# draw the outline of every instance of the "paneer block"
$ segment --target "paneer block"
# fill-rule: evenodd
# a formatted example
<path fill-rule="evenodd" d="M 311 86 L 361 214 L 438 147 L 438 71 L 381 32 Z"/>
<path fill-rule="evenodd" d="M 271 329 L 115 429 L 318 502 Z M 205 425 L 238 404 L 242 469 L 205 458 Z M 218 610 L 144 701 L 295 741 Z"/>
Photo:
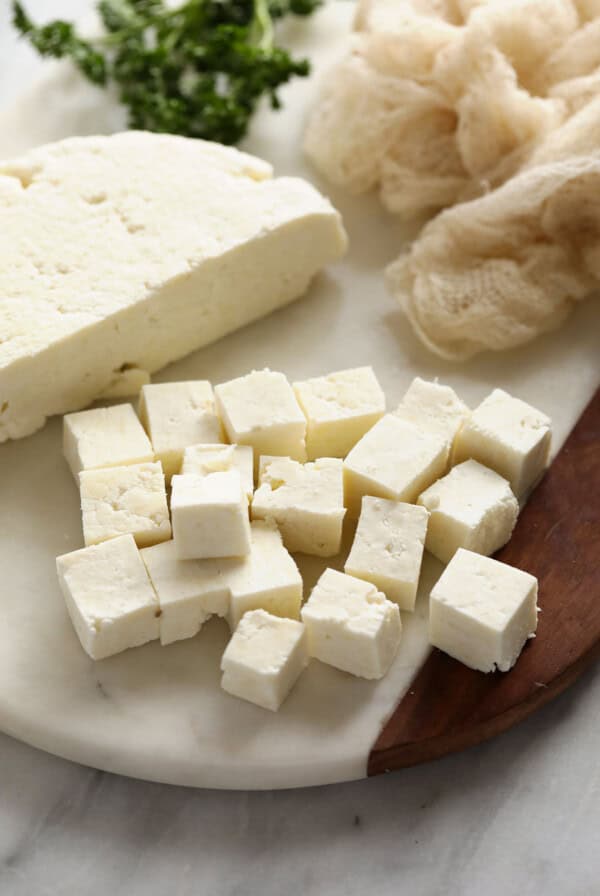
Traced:
<path fill-rule="evenodd" d="M 236 445 L 199 444 L 186 447 L 183 458 L 181 473 L 186 474 L 207 475 L 213 472 L 225 472 L 232 469 L 237 470 L 240 474 L 245 492 L 250 502 L 254 489 L 254 479 L 253 450 L 251 446 Z"/>
<path fill-rule="evenodd" d="M 344 481 L 345 503 L 351 517 L 359 517 L 362 496 L 369 495 L 413 504 L 421 492 L 445 472 L 448 454 L 448 441 L 444 436 L 427 431 L 388 413 L 378 421 L 355 446 L 344 461 Z"/>
<path fill-rule="evenodd" d="M 321 576 L 301 612 L 301 617 L 307 628 L 309 654 L 325 663 L 357 676 L 372 679 L 382 678 L 388 670 L 397 652 L 401 635 L 401 621 L 398 605 L 389 601 L 372 584 L 328 568 Z"/>
<path fill-rule="evenodd" d="M 207 620 L 214 615 L 226 617 L 229 609 L 229 586 L 226 579 L 227 561 L 211 560 L 179 560 L 173 540 L 141 550 L 141 555 L 157 595 L 161 612 L 159 623 L 160 639 L 163 645 L 195 636 Z"/>
<path fill-rule="evenodd" d="M 277 524 L 287 550 L 326 557 L 333 556 L 340 550 L 345 510 L 343 500 L 343 471 L 341 459 L 323 458 L 311 463 L 301 464 L 288 458 L 262 457 L 260 462 L 259 487 L 253 497 L 251 512 L 253 519 L 272 520 Z"/>
<path fill-rule="evenodd" d="M 453 462 L 457 463 L 472 458 L 489 467 L 508 480 L 515 495 L 521 499 L 537 483 L 547 465 L 551 440 L 551 421 L 549 417 L 525 402 L 510 395 L 501 389 L 495 389 L 472 413 L 461 429 L 456 441 Z"/>
<path fill-rule="evenodd" d="M 432 644 L 471 668 L 484 672 L 507 671 L 515 664 L 527 639 L 533 636 L 537 626 L 537 603 L 538 583 L 534 576 L 493 559 L 459 548 L 431 592 L 430 603 L 429 636 Z"/>
<path fill-rule="evenodd" d="M 220 443 L 224 441 L 220 420 L 216 412 L 212 386 L 206 380 L 144 385 L 141 392 L 139 410 L 140 418 L 151 440 L 155 456 L 161 460 L 167 480 L 180 471 L 184 450 L 188 446 L 200 443 Z"/>
<path fill-rule="evenodd" d="M 471 412 L 469 407 L 462 401 L 451 387 L 416 377 L 412 382 L 395 412 L 397 416 L 420 427 L 441 435 L 448 439 L 450 450 L 456 436 L 464 422 L 469 416 Z"/>
<path fill-rule="evenodd" d="M 294 177 L 273 178 L 270 164 L 218 143 L 167 134 L 131 131 L 107 136 L 76 137 L 37 147 L 18 158 L 0 162 L 0 442 L 28 435 L 43 425 L 47 417 L 89 406 L 124 370 L 135 368 L 151 373 L 304 295 L 316 272 L 343 255 L 347 242 L 340 216 L 310 183 Z"/>
<path fill-rule="evenodd" d="M 219 557 L 241 556 L 250 552 L 250 530 L 247 500 L 238 471 L 232 470 L 201 476 L 191 474 L 174 476 L 172 482 L 171 507 L 173 534 L 177 556 L 181 559 L 201 559 Z"/>
<path fill-rule="evenodd" d="M 231 562 L 226 574 L 230 592 L 230 605 L 228 619 L 231 629 L 235 629 L 244 613 L 256 609 L 263 609 L 274 615 L 298 619 L 303 595 L 303 584 L 301 576 L 294 561 L 282 543 L 281 535 L 274 524 L 266 522 L 252 522 L 251 527 L 251 551 L 247 557 Z"/>
<path fill-rule="evenodd" d="M 307 432 L 306 443 L 308 460 L 314 460 L 321 457 L 332 457 L 343 458 L 363 435 L 382 417 L 385 411 L 385 396 L 371 367 L 360 367 L 336 372 L 293 384 L 294 392 L 307 420 Z"/>
<path fill-rule="evenodd" d="M 56 563 L 59 582 L 70 617 L 83 648 L 92 659 L 98 660 L 159 638 L 159 603 L 132 535 L 123 536 L 58 557 Z"/>
<path fill-rule="evenodd" d="M 277 711 L 308 663 L 308 657 L 305 626 L 300 622 L 290 619 L 273 616 L 260 608 L 246 613 L 240 621 L 222 657 L 221 668 L 223 674 L 221 683 L 224 691 L 269 710 Z"/>
<path fill-rule="evenodd" d="M 362 500 L 362 507 L 354 540 L 344 567 L 345 573 L 371 583 L 402 610 L 414 611 L 429 515 L 424 508 L 400 502 L 366 496 Z"/>
<path fill-rule="evenodd" d="M 145 547 L 171 538 L 171 527 L 165 487 L 165 478 L 159 462 L 81 471 L 79 477 L 84 541 L 87 546 L 126 534 L 132 534 L 138 547 Z"/>
<path fill-rule="evenodd" d="M 149 462 L 154 460 L 153 448 L 131 404 L 121 404 L 105 408 L 96 408 L 65 415 L 63 422 L 63 453 L 76 480 L 80 472 L 84 470 Z"/>
<path fill-rule="evenodd" d="M 428 510 L 430 515 L 426 544 L 427 549 L 444 563 L 448 563 L 459 547 L 485 555 L 491 555 L 509 541 L 518 516 L 519 506 L 507 480 L 488 468 L 473 460 L 468 460 L 456 466 L 444 477 L 436 482 L 420 495 L 418 503 Z"/>
<path fill-rule="evenodd" d="M 287 456 L 299 461 L 306 461 L 306 420 L 287 378 L 281 373 L 266 369 L 261 371 L 253 371 L 249 374 L 216 386 L 215 393 L 217 407 L 230 443 L 249 445 L 254 449 L 255 470 L 261 455 Z"/>

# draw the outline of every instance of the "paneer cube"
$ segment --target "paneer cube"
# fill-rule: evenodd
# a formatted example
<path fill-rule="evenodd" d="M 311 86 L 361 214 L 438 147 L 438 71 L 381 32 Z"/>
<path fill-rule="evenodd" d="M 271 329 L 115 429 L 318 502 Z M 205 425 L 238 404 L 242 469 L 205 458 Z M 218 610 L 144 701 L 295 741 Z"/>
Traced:
<path fill-rule="evenodd" d="M 460 547 L 486 555 L 491 555 L 509 541 L 519 513 L 519 506 L 507 480 L 488 468 L 473 460 L 468 460 L 456 466 L 444 477 L 436 482 L 420 495 L 418 503 L 428 510 L 430 515 L 426 544 L 427 549 L 444 563 L 448 563 Z"/>
<path fill-rule="evenodd" d="M 233 469 L 238 471 L 242 479 L 243 487 L 250 502 L 254 489 L 254 479 L 253 450 L 251 446 L 240 445 L 199 444 L 186 447 L 183 458 L 181 473 L 186 474 L 208 475 L 213 472 L 225 472 Z"/>
<path fill-rule="evenodd" d="M 458 432 L 471 412 L 468 406 L 462 401 L 451 387 L 436 382 L 428 381 L 416 377 L 412 382 L 395 412 L 398 417 L 447 438 L 450 450 Z"/>
<path fill-rule="evenodd" d="M 534 635 L 537 625 L 537 579 L 530 574 L 490 558 L 459 548 L 431 592 L 429 627 L 430 640 L 432 644 L 471 668 L 484 672 L 507 671 L 515 664 L 527 639 Z"/>
<path fill-rule="evenodd" d="M 323 457 L 343 458 L 363 435 L 382 417 L 385 411 L 385 396 L 371 367 L 362 367 L 336 372 L 293 384 L 294 392 L 307 420 L 307 437 L 306 442 L 308 459 L 313 460 Z"/>
<path fill-rule="evenodd" d="M 298 619 L 303 595 L 303 584 L 301 576 L 294 561 L 282 543 L 281 535 L 274 524 L 266 522 L 252 522 L 251 527 L 251 550 L 249 555 L 231 563 L 226 574 L 226 580 L 230 589 L 230 603 L 228 619 L 231 629 L 235 629 L 245 612 L 256 609 L 264 609 L 273 615 Z"/>
<path fill-rule="evenodd" d="M 401 621 L 398 605 L 387 600 L 374 585 L 328 568 L 321 576 L 301 612 L 301 617 L 307 628 L 309 654 L 323 662 L 354 675 L 370 679 L 378 679 L 386 674 L 397 652 L 401 635 Z"/>
<path fill-rule="evenodd" d="M 551 421 L 548 416 L 525 402 L 510 395 L 501 389 L 495 389 L 473 412 L 457 436 L 453 461 L 455 464 L 471 458 L 492 469 L 509 481 L 513 491 L 518 498 L 525 496 L 541 477 L 548 463 L 551 438 Z"/>
<path fill-rule="evenodd" d="M 400 502 L 366 496 L 362 500 L 362 508 L 351 550 L 344 567 L 346 573 L 373 584 L 402 610 L 414 611 L 429 515 L 424 508 Z"/>
<path fill-rule="evenodd" d="M 216 411 L 212 386 L 207 380 L 144 385 L 141 392 L 139 412 L 141 420 L 151 440 L 155 455 L 161 460 L 167 480 L 180 471 L 184 450 L 188 446 L 200 443 L 220 443 L 224 442 L 222 427 Z"/>
<path fill-rule="evenodd" d="M 261 371 L 254 371 L 246 375 L 216 386 L 215 391 L 217 407 L 230 442 L 235 444 L 250 445 L 254 450 L 255 471 L 258 467 L 260 455 L 287 456 L 299 461 L 306 461 L 306 420 L 289 383 L 284 374 L 266 369 Z"/>
<path fill-rule="evenodd" d="M 98 408 L 67 414 L 63 419 L 63 453 L 76 480 L 82 470 L 150 462 L 154 460 L 153 448 L 131 404 L 121 404 L 105 408 Z"/>
<path fill-rule="evenodd" d="M 260 608 L 246 613 L 240 621 L 222 657 L 221 667 L 223 674 L 221 683 L 224 691 L 269 710 L 277 711 L 308 663 L 305 626 L 300 622 L 271 615 Z"/>
<path fill-rule="evenodd" d="M 343 471 L 341 459 L 323 458 L 312 463 L 301 464 L 289 458 L 261 457 L 259 487 L 254 495 L 252 503 L 252 519 L 274 520 L 282 535 L 287 550 L 327 557 L 337 554 L 340 549 L 345 511 L 343 500 Z"/>
<path fill-rule="evenodd" d="M 387 414 L 378 421 L 355 446 L 344 461 L 344 482 L 345 502 L 350 516 L 357 518 L 360 513 L 362 496 L 369 495 L 413 504 L 421 492 L 445 472 L 449 448 L 446 436 L 427 431 L 392 414 Z"/>
<path fill-rule="evenodd" d="M 214 615 L 224 617 L 228 614 L 230 593 L 226 575 L 229 561 L 211 560 L 182 560 L 177 556 L 174 540 L 141 550 L 141 555 L 157 595 L 160 607 L 160 640 L 163 645 L 195 636 L 207 620 Z"/>
<path fill-rule="evenodd" d="M 138 547 L 146 547 L 171 538 L 171 527 L 163 471 L 159 462 L 81 471 L 79 475 L 84 541 L 87 546 L 129 533 L 133 535 Z"/>
<path fill-rule="evenodd" d="M 123 536 L 58 557 L 56 562 L 59 581 L 72 622 L 83 648 L 92 659 L 98 660 L 159 638 L 159 604 L 132 534 Z"/>
<path fill-rule="evenodd" d="M 208 558 L 242 556 L 250 552 L 250 529 L 247 498 L 243 489 L 240 475 L 237 469 L 200 476 L 191 474 L 174 476 L 172 482 L 171 507 L 172 524 L 176 553 L 180 559 L 204 559 Z"/>

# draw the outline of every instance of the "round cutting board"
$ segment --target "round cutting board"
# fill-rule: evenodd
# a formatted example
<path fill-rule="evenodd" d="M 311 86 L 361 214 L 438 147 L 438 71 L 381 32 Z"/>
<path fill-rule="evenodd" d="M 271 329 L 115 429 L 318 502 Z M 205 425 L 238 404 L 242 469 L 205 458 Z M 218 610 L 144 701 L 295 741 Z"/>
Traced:
<path fill-rule="evenodd" d="M 40 433 L 19 442 L 0 445 L 0 565 L 3 575 L 0 639 L 0 729 L 43 749 L 95 767 L 143 778 L 186 785 L 232 788 L 267 788 L 311 785 L 351 779 L 437 755 L 493 733 L 520 717 L 515 707 L 536 705 L 514 683 L 531 668 L 530 656 L 539 647 L 556 658 L 559 644 L 551 629 L 566 620 L 551 589 L 572 585 L 574 575 L 542 581 L 543 625 L 534 647 L 528 647 L 516 668 L 505 676 L 480 676 L 428 650 L 426 631 L 428 594 L 442 567 L 426 556 L 416 612 L 403 615 L 403 644 L 390 672 L 380 683 L 360 680 L 313 661 L 278 714 L 269 713 L 225 694 L 219 687 L 219 661 L 228 636 L 224 623 L 211 621 L 196 638 L 161 648 L 156 642 L 94 664 L 82 651 L 69 622 L 56 581 L 55 556 L 82 546 L 77 490 L 61 454 L 61 422 L 53 419 Z M 556 453 L 593 394 L 600 375 L 600 304 L 583 304 L 562 329 L 523 349 L 454 366 L 425 352 L 383 288 L 382 269 L 403 247 L 401 226 L 382 211 L 374 197 L 351 198 L 326 187 L 307 166 L 300 152 L 303 124 L 321 78 L 344 45 L 352 13 L 352 5 L 340 1 L 325 7 L 314 19 L 286 29 L 287 42 L 313 59 L 314 75 L 283 90 L 284 111 L 259 113 L 245 148 L 274 162 L 277 173 L 306 176 L 329 194 L 344 216 L 352 247 L 347 258 L 318 277 L 307 295 L 291 306 L 166 369 L 156 380 L 208 378 L 215 383 L 263 366 L 283 370 L 292 380 L 360 364 L 373 364 L 392 408 L 415 375 L 447 381 L 473 406 L 495 386 L 502 386 L 553 416 Z M 5 157 L 33 145 L 77 133 L 105 132 L 122 125 L 122 115 L 101 93 L 83 83 L 67 66 L 56 65 L 12 108 L 0 113 L 0 155 Z M 592 653 L 589 627 L 572 623 L 564 631 L 562 679 L 551 662 L 538 690 L 553 693 L 553 680 L 564 683 Z M 540 510 L 535 498 L 536 526 L 545 526 L 549 543 L 556 547 L 562 510 L 550 501 Z M 297 558 L 309 589 L 326 564 L 313 558 Z M 506 558 L 537 571 L 519 550 Z M 572 488 L 580 472 L 576 462 L 566 461 Z M 495 728 L 488 717 L 495 712 L 503 719 Z M 470 738 L 459 734 L 469 722 Z"/>

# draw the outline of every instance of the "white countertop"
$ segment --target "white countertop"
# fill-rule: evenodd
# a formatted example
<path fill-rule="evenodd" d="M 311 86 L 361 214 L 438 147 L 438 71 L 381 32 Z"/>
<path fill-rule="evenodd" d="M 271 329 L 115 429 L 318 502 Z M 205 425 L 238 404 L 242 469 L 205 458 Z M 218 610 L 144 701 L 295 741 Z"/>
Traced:
<path fill-rule="evenodd" d="M 125 896 L 174 894 L 323 896 L 408 893 L 412 896 L 512 896 L 597 896 L 600 864 L 597 847 L 600 818 L 600 671 L 598 667 L 560 698 L 514 730 L 492 742 L 432 764 L 357 783 L 295 791 L 255 793 L 187 790 L 130 780 L 81 767 L 39 752 L 0 734 L 0 893 L 4 896 L 115 894 Z M 17 44 L 8 27 L 8 0 L 0 0 L 0 106 L 10 100 L 40 69 L 27 47 Z M 35 15 L 71 15 L 83 5 L 77 0 L 29 0 L 28 7 Z"/>

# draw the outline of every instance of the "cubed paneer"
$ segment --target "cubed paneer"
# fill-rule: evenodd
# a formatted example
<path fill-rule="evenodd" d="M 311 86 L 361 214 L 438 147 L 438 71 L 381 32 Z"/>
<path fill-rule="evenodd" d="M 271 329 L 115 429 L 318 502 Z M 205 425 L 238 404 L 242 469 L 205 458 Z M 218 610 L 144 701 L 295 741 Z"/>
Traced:
<path fill-rule="evenodd" d="M 230 605 L 228 619 L 231 629 L 235 629 L 244 613 L 256 609 L 263 609 L 274 615 L 298 619 L 303 595 L 303 581 L 294 560 L 283 545 L 280 533 L 273 523 L 256 521 L 251 524 L 251 550 L 249 555 L 231 563 L 226 575 L 230 591 Z"/>
<path fill-rule="evenodd" d="M 217 407 L 230 443 L 249 445 L 254 449 L 255 471 L 258 467 L 260 455 L 287 456 L 299 461 L 306 461 L 306 421 L 289 382 L 282 373 L 266 369 L 261 371 L 254 371 L 246 375 L 216 386 L 215 391 Z"/>
<path fill-rule="evenodd" d="M 146 547 L 171 538 L 171 527 L 166 494 L 164 474 L 160 463 L 155 462 L 81 471 L 79 477 L 84 541 L 87 546 L 126 534 L 132 534 L 138 547 Z"/>
<path fill-rule="evenodd" d="M 128 649 L 159 638 L 159 603 L 132 535 L 124 535 L 59 557 L 56 562 L 59 581 L 70 617 L 83 648 L 92 659 L 99 660 Z"/>
<path fill-rule="evenodd" d="M 425 548 L 444 563 L 448 563 L 460 547 L 485 555 L 491 555 L 509 541 L 519 513 L 519 506 L 507 480 L 488 468 L 473 460 L 468 460 L 456 466 L 444 477 L 436 482 L 420 495 L 418 503 L 429 511 L 430 517 Z"/>
<path fill-rule="evenodd" d="M 451 387 L 436 382 L 428 381 L 416 377 L 410 385 L 398 407 L 394 413 L 402 419 L 441 435 L 448 439 L 450 449 L 461 427 L 471 412 L 468 406 L 462 401 Z"/>
<path fill-rule="evenodd" d="M 387 672 L 397 652 L 401 635 L 401 621 L 398 605 L 388 600 L 374 585 L 328 568 L 321 576 L 301 612 L 301 617 L 307 628 L 309 654 L 323 662 L 354 675 L 370 679 L 379 679 Z"/>
<path fill-rule="evenodd" d="M 385 411 L 385 396 L 371 367 L 361 367 L 336 372 L 293 384 L 294 391 L 307 420 L 307 432 L 306 443 L 308 460 L 313 460 L 323 457 L 343 458 L 363 435 L 382 417 Z"/>
<path fill-rule="evenodd" d="M 343 474 L 342 461 L 334 458 L 323 458 L 311 463 L 301 464 L 289 458 L 262 457 L 260 463 L 259 484 L 252 501 L 252 519 L 274 520 L 282 535 L 287 550 L 326 557 L 336 555 L 340 550 L 345 510 L 343 500 Z"/>
<path fill-rule="evenodd" d="M 225 472 L 233 469 L 237 469 L 242 479 L 242 483 L 249 501 L 252 497 L 254 489 L 254 477 L 253 450 L 251 446 L 237 445 L 200 444 L 186 447 L 183 458 L 181 473 L 186 474 L 208 475 L 213 472 Z"/>
<path fill-rule="evenodd" d="M 527 639 L 534 635 L 537 625 L 537 579 L 528 573 L 482 555 L 460 548 L 455 554 L 431 592 L 429 627 L 430 640 L 432 644 L 469 667 L 484 672 L 507 671 L 515 664 Z"/>
<path fill-rule="evenodd" d="M 471 414 L 457 436 L 453 460 L 455 464 L 471 458 L 492 469 L 508 480 L 517 498 L 522 498 L 537 483 L 547 466 L 551 440 L 551 421 L 548 416 L 525 402 L 510 395 L 501 389 L 495 389 Z"/>
<path fill-rule="evenodd" d="M 229 588 L 226 577 L 227 563 L 219 560 L 182 560 L 178 558 L 173 540 L 141 550 L 141 555 L 157 595 L 161 612 L 159 622 L 160 640 L 163 645 L 195 636 L 207 620 L 214 615 L 226 618 L 229 608 Z"/>
<path fill-rule="evenodd" d="M 82 470 L 142 463 L 154 461 L 154 455 L 152 446 L 131 404 L 122 404 L 104 408 L 98 408 L 67 414 L 63 419 L 63 453 L 76 480 Z"/>
<path fill-rule="evenodd" d="M 222 427 L 216 412 L 212 385 L 205 380 L 144 385 L 141 392 L 139 412 L 143 424 L 150 438 L 155 455 L 161 460 L 167 480 L 180 471 L 184 450 L 188 446 L 200 443 L 220 443 L 224 442 Z"/>
<path fill-rule="evenodd" d="M 355 446 L 344 461 L 344 489 L 346 506 L 351 517 L 357 518 L 360 513 L 362 496 L 369 495 L 413 504 L 421 492 L 445 472 L 448 456 L 448 442 L 446 437 L 427 431 L 392 414 L 387 414 L 378 421 Z"/>
<path fill-rule="evenodd" d="M 274 616 L 260 608 L 246 613 L 240 621 L 222 657 L 221 667 L 223 674 L 221 683 L 224 691 L 269 710 L 277 711 L 308 663 L 305 626 L 300 621 Z"/>
<path fill-rule="evenodd" d="M 173 534 L 177 556 L 181 559 L 202 559 L 220 557 L 243 556 L 250 552 L 250 529 L 247 497 L 243 489 L 240 474 L 236 469 L 202 476 L 191 474 L 174 476 L 172 481 L 171 510 Z"/>
<path fill-rule="evenodd" d="M 348 574 L 371 583 L 402 610 L 414 611 L 429 515 L 423 507 L 387 499 L 365 496 L 362 500 L 362 507 L 354 540 L 343 570 Z"/>

